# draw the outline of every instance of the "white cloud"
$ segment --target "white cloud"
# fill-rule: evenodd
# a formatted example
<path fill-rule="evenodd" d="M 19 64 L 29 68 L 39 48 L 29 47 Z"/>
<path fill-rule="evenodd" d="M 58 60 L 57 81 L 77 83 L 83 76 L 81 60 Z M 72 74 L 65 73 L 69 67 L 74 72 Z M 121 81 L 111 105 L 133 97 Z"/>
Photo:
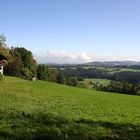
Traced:
<path fill-rule="evenodd" d="M 38 63 L 51 63 L 66 64 L 66 63 L 71 64 L 76 64 L 89 62 L 96 61 L 117 61 L 115 60 L 121 61 L 130 60 L 135 61 L 140 60 L 140 58 L 132 57 L 133 56 L 128 57 L 114 56 L 101 56 L 94 54 L 88 54 L 84 52 L 71 53 L 71 52 L 55 50 L 56 49 L 50 49 L 46 52 L 41 52 L 35 55 L 35 59 L 36 59 Z"/>
<path fill-rule="evenodd" d="M 72 53 L 65 51 L 61 51 L 53 49 L 49 49 L 46 53 L 41 53 L 37 55 L 36 54 L 36 58 L 39 64 L 40 63 L 60 63 L 58 64 L 67 63 L 80 63 L 89 62 L 93 60 L 91 56 L 83 52 Z"/>

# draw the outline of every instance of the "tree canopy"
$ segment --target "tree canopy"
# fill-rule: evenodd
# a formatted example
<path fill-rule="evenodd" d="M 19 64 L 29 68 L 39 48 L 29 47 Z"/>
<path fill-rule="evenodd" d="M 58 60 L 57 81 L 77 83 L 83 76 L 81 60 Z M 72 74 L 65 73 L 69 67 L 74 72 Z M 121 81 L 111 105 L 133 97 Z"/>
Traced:
<path fill-rule="evenodd" d="M 30 79 L 35 76 L 36 76 L 36 62 L 34 58 L 33 57 L 32 52 L 28 50 L 23 47 L 14 47 L 8 48 L 5 42 L 6 42 L 6 37 L 4 35 L 0 35 L 0 58 L 4 58 L 6 59 L 8 63 L 7 64 L 4 68 L 4 73 L 5 75 L 16 76 L 28 79 Z"/>

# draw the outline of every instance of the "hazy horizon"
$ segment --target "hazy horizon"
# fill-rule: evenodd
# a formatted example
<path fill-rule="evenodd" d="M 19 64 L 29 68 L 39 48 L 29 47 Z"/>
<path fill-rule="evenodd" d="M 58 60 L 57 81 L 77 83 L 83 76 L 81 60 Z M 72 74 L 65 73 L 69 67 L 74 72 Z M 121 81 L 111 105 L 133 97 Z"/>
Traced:
<path fill-rule="evenodd" d="M 0 0 L 1 4 L 0 14 L 2 18 L 0 24 L 0 33 L 4 34 L 7 38 L 7 44 L 10 46 L 15 46 L 24 47 L 33 52 L 33 54 L 39 63 L 82 63 L 94 61 L 123 61 L 127 60 L 132 61 L 140 61 L 140 54 L 139 56 L 140 48 L 140 1 L 138 0 L 81 0 L 24 0 Z"/>

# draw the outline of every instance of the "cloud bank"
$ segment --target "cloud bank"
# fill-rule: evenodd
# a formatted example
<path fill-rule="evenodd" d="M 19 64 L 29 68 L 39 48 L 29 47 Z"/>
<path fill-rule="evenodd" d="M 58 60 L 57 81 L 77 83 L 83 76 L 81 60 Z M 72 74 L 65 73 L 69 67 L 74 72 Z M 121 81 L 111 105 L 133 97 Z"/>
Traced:
<path fill-rule="evenodd" d="M 35 55 L 36 59 L 37 59 L 38 63 L 56 63 L 61 64 L 68 63 L 73 64 L 80 63 L 89 62 L 93 60 L 93 58 L 89 55 L 83 52 L 72 53 L 65 51 L 61 51 L 53 49 L 49 49 L 45 54 L 44 52 L 37 55 Z"/>
<path fill-rule="evenodd" d="M 99 56 L 95 54 L 88 54 L 84 52 L 82 52 L 72 53 L 67 51 L 63 51 L 52 49 L 50 49 L 46 52 L 41 52 L 37 54 L 35 54 L 35 59 L 36 59 L 38 63 L 45 63 L 43 64 L 49 63 L 66 64 L 77 64 L 89 62 L 96 61 L 127 61 L 125 60 L 131 61 L 129 60 L 133 61 L 137 61 L 140 60 L 140 58 L 132 57 L 133 56 L 128 57 L 114 56 Z"/>

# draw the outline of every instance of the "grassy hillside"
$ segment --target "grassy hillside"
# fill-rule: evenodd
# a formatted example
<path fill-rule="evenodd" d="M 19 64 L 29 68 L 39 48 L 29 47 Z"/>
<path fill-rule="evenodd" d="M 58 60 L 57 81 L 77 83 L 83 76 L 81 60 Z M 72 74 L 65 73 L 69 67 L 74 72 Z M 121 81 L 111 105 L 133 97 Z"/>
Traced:
<path fill-rule="evenodd" d="M 134 96 L 117 94 L 105 93 L 102 92 L 77 88 L 47 82 L 39 81 L 34 82 L 30 81 L 22 80 L 17 78 L 11 77 L 4 77 L 4 81 L 0 81 L 0 140 L 26 139 L 28 140 L 32 139 L 39 140 L 43 139 L 70 140 L 81 140 L 104 139 L 140 139 L 140 96 Z"/>

